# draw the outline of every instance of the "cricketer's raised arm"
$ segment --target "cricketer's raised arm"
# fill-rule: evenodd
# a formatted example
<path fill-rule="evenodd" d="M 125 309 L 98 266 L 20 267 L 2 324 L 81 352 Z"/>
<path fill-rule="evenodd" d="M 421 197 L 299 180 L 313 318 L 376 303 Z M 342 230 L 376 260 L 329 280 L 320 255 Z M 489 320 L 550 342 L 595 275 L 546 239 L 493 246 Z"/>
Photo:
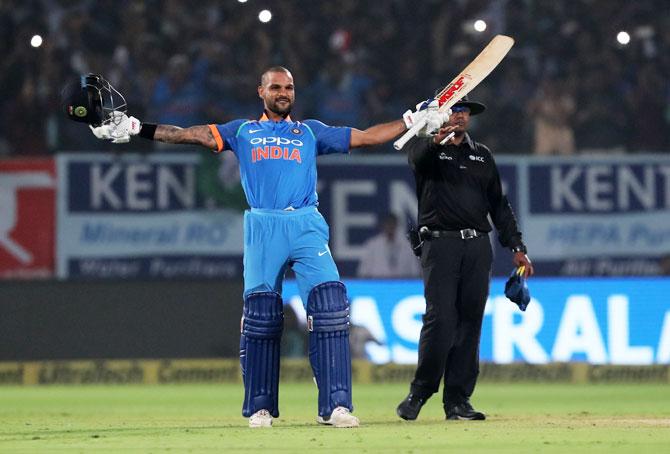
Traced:
<path fill-rule="evenodd" d="M 143 122 L 133 116 L 129 117 L 123 112 L 113 112 L 111 116 L 113 120 L 98 127 L 89 126 L 93 133 L 99 139 L 111 140 L 115 143 L 127 143 L 131 137 L 136 136 L 151 140 L 174 144 L 193 144 L 202 146 L 211 150 L 221 151 L 222 145 L 220 135 L 209 125 L 199 125 L 184 128 L 172 125 L 155 124 Z"/>
<path fill-rule="evenodd" d="M 167 143 L 178 144 L 193 144 L 202 146 L 210 150 L 220 150 L 220 146 L 209 125 L 200 125 L 183 128 L 171 125 L 164 125 L 158 124 L 155 129 L 153 140 Z"/>
<path fill-rule="evenodd" d="M 375 125 L 363 130 L 352 128 L 350 144 L 350 148 L 354 148 L 366 146 L 379 145 L 390 141 L 409 130 L 418 127 L 419 135 L 424 136 L 432 135 L 443 123 L 448 122 L 450 111 L 441 112 L 437 110 L 437 101 L 430 99 L 417 103 L 415 111 L 408 110 L 403 114 L 403 118 L 395 121 Z M 435 104 L 435 108 L 430 108 Z"/>
<path fill-rule="evenodd" d="M 363 130 L 352 128 L 351 132 L 350 147 L 351 148 L 370 146 L 382 144 L 392 140 L 407 130 L 406 122 L 401 119 L 394 121 L 375 125 Z"/>

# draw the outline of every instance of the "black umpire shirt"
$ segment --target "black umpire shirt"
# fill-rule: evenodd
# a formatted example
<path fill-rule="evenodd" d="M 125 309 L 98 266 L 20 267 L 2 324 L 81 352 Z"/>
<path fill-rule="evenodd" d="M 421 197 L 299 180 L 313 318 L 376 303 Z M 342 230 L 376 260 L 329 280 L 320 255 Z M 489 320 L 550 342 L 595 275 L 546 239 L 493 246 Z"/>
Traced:
<path fill-rule="evenodd" d="M 522 245 L 521 231 L 519 232 L 516 219 L 506 196 L 503 194 L 498 170 L 491 152 L 485 145 L 471 140 L 467 132 L 460 145 L 449 144 L 444 146 L 436 145 L 431 138 L 414 138 L 407 144 L 408 152 L 408 161 L 415 175 L 419 214 L 418 225 L 427 227 L 431 230 L 458 230 L 470 228 L 489 233 L 492 229 L 487 217 L 489 213 L 493 222 L 499 233 L 500 243 L 505 247 L 513 248 Z"/>

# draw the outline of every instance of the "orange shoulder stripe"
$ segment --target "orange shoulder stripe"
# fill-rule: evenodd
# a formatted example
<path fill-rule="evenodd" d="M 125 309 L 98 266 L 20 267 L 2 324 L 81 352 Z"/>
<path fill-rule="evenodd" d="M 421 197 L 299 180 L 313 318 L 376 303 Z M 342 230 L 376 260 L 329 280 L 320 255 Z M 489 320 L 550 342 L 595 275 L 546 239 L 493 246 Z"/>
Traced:
<path fill-rule="evenodd" d="M 218 130 L 215 125 L 211 124 L 208 125 L 217 145 L 217 152 L 221 152 L 223 149 L 223 140 Z"/>

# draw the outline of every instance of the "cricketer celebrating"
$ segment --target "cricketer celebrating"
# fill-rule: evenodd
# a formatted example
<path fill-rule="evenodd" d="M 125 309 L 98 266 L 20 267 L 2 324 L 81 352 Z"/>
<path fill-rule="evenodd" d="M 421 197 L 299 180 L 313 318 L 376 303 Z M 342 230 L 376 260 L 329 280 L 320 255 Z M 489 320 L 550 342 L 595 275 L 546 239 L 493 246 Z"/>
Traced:
<path fill-rule="evenodd" d="M 259 120 L 235 120 L 225 124 L 185 127 L 144 123 L 119 111 L 111 112 L 112 120 L 92 129 L 96 137 L 122 144 L 134 136 L 176 144 L 199 144 L 218 153 L 229 148 L 238 157 L 242 184 L 250 208 L 244 216 L 244 300 L 240 347 L 240 357 L 245 391 L 242 414 L 249 419 L 249 427 L 269 427 L 278 415 L 279 350 L 283 324 L 282 285 L 287 266 L 293 268 L 308 318 L 309 342 L 309 358 L 318 389 L 318 422 L 336 427 L 357 427 L 360 421 L 353 414 L 350 352 L 348 339 L 349 325 L 349 306 L 346 290 L 329 249 L 329 228 L 318 209 L 316 157 L 323 154 L 346 153 L 352 148 L 381 144 L 394 139 L 418 121 L 429 120 L 423 134 L 430 134 L 448 119 L 449 113 L 439 112 L 423 103 L 413 112 L 408 110 L 400 120 L 373 126 L 365 130 L 328 126 L 316 120 L 294 121 L 289 117 L 295 98 L 294 82 L 290 71 L 283 67 L 272 67 L 262 75 L 258 93 L 264 104 L 264 112 Z"/>

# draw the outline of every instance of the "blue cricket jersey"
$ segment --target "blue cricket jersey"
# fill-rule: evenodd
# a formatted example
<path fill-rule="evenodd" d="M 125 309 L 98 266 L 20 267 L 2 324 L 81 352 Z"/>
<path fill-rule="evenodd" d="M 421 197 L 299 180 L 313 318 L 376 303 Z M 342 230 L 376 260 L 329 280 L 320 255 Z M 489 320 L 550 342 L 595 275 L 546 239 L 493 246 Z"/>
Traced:
<path fill-rule="evenodd" d="M 236 120 L 220 125 L 209 125 L 217 143 L 218 152 L 227 149 L 233 150 L 238 159 L 240 168 L 241 182 L 250 208 L 273 209 L 300 208 L 318 205 L 316 186 L 317 180 L 316 157 L 323 154 L 348 153 L 350 144 L 351 128 L 328 126 L 317 120 L 293 121 L 289 117 L 279 122 L 270 121 L 264 113 L 260 120 Z"/>

